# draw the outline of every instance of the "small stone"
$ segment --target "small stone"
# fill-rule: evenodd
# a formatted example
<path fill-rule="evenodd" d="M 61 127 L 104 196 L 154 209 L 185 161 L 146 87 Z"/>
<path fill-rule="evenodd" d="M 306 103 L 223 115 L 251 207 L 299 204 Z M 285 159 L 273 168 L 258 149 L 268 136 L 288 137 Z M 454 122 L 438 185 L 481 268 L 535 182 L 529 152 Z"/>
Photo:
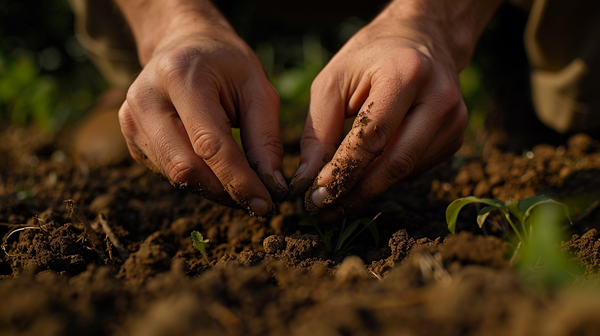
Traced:
<path fill-rule="evenodd" d="M 592 146 L 594 140 L 590 136 L 586 134 L 581 133 L 573 136 L 568 140 L 568 148 L 570 152 L 577 154 L 581 154 L 587 152 Z"/>
<path fill-rule="evenodd" d="M 172 230 L 175 234 L 182 235 L 189 233 L 196 228 L 197 224 L 197 222 L 194 218 L 190 217 L 184 217 L 176 219 L 172 222 L 171 227 Z"/>
<path fill-rule="evenodd" d="M 265 236 L 266 228 L 263 227 L 258 230 L 252 235 L 251 240 L 254 243 L 258 243 L 263 240 L 264 236 Z"/>
<path fill-rule="evenodd" d="M 271 235 L 271 236 L 266 237 L 263 242 L 263 247 L 266 253 L 271 254 L 273 254 L 280 250 L 284 248 L 285 244 L 283 240 L 279 236 L 275 235 Z"/>
<path fill-rule="evenodd" d="M 456 175 L 455 179 L 455 183 L 458 184 L 466 184 L 470 182 L 470 178 L 469 174 L 466 170 L 462 170 Z"/>
<path fill-rule="evenodd" d="M 210 240 L 212 242 L 217 242 L 219 238 L 219 230 L 217 226 L 213 226 L 206 231 L 206 238 Z"/>
<path fill-rule="evenodd" d="M 227 231 L 227 237 L 229 241 L 231 241 L 235 239 L 240 233 L 244 231 L 244 227 L 245 228 L 243 223 L 239 221 L 234 221 L 229 227 Z"/>
<path fill-rule="evenodd" d="M 283 202 L 279 207 L 280 214 L 284 216 L 288 215 L 292 215 L 296 213 L 296 210 L 293 204 L 287 201 L 285 202 Z"/>
<path fill-rule="evenodd" d="M 481 180 L 476 186 L 474 190 L 474 196 L 477 197 L 482 197 L 488 194 L 491 188 L 490 187 L 486 180 Z"/>
<path fill-rule="evenodd" d="M 344 282 L 354 280 L 366 279 L 367 275 L 364 263 L 363 263 L 362 259 L 357 256 L 347 256 L 340 265 L 335 275 L 336 280 L 340 282 Z"/>
<path fill-rule="evenodd" d="M 282 232 L 284 215 L 277 215 L 273 217 L 270 222 L 270 226 L 276 234 L 281 234 Z"/>
<path fill-rule="evenodd" d="M 110 207 L 113 203 L 115 199 L 114 195 L 110 194 L 104 194 L 97 196 L 90 204 L 89 209 L 91 213 L 97 214 Z"/>
<path fill-rule="evenodd" d="M 572 173 L 572 169 L 568 167 L 564 167 L 560 170 L 559 174 L 559 178 L 562 179 L 564 179 L 570 175 Z"/>
<path fill-rule="evenodd" d="M 489 186 L 492 187 L 497 185 L 503 182 L 503 177 L 499 174 L 494 174 L 496 175 L 492 175 L 488 180 Z"/>

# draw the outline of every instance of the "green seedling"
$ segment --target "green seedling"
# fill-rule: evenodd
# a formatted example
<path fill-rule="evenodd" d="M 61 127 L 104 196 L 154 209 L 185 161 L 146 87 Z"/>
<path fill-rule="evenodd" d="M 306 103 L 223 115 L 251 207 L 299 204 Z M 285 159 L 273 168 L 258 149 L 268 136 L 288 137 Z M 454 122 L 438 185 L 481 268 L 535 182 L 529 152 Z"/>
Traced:
<path fill-rule="evenodd" d="M 337 230 L 339 229 L 335 228 L 331 230 L 325 231 L 325 234 L 321 231 L 318 224 L 319 224 L 317 219 L 312 217 L 307 217 L 298 223 L 298 225 L 303 226 L 310 226 L 315 228 L 318 232 L 322 238 L 326 247 L 326 249 L 330 254 L 332 251 L 332 239 L 333 233 Z"/>
<path fill-rule="evenodd" d="M 346 220 L 345 218 L 336 243 L 335 248 L 332 243 L 333 233 L 339 229 L 335 228 L 327 231 L 323 234 L 319 227 L 318 219 L 310 217 L 304 219 L 298 224 L 302 226 L 311 226 L 315 228 L 321 236 L 327 249 L 328 253 L 346 250 L 354 239 L 358 236 L 366 229 L 368 229 L 378 247 L 379 235 L 376 225 L 374 223 L 381 213 L 380 213 L 372 219 L 364 218 L 355 221 L 346 227 Z M 362 224 L 362 228 L 358 229 Z"/>
<path fill-rule="evenodd" d="M 504 216 L 517 236 L 518 241 L 524 245 L 528 244 L 534 232 L 533 209 L 543 204 L 551 204 L 562 209 L 565 216 L 570 220 L 568 208 L 564 204 L 551 199 L 544 195 L 540 195 L 524 199 L 518 202 L 512 198 L 505 203 L 499 200 L 493 199 L 483 199 L 471 196 L 455 200 L 448 207 L 446 213 L 446 219 L 450 232 L 455 233 L 456 222 L 458 214 L 463 207 L 472 203 L 482 203 L 488 205 L 480 210 L 476 219 L 480 229 L 489 215 L 492 211 L 497 210 L 501 212 Z"/>
<path fill-rule="evenodd" d="M 200 232 L 194 230 L 191 234 L 193 245 L 196 249 L 198 249 L 202 254 L 207 263 L 210 263 L 208 256 L 206 251 L 205 244 L 209 242 L 209 239 L 204 239 L 204 238 Z"/>
<path fill-rule="evenodd" d="M 449 230 L 454 234 L 458 213 L 465 205 L 473 203 L 482 203 L 488 205 L 480 210 L 477 219 L 478 226 L 482 227 L 489 214 L 494 210 L 500 211 L 504 216 L 514 232 L 518 240 L 515 244 L 515 248 L 510 264 L 516 266 L 526 278 L 533 280 L 537 283 L 547 285 L 558 285 L 566 283 L 574 279 L 574 275 L 581 273 L 581 268 L 561 252 L 561 241 L 564 240 L 561 227 L 563 216 L 571 222 L 567 205 L 542 195 L 524 199 L 519 202 L 512 200 L 505 202 L 493 199 L 480 199 L 472 196 L 456 200 L 449 205 L 446 212 L 446 218 Z"/>

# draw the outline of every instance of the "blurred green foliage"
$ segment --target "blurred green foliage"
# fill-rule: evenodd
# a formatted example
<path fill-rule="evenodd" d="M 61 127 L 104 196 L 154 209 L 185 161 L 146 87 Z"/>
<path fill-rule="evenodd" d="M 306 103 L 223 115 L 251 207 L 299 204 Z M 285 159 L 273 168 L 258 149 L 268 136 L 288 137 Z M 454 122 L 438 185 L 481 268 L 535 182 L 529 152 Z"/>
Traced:
<path fill-rule="evenodd" d="M 87 59 L 83 50 L 74 37 L 73 28 L 73 15 L 65 0 L 22 0 L 0 2 L 0 79 L 0 118 L 21 125 L 35 123 L 50 134 L 59 131 L 66 122 L 76 118 L 92 104 L 94 96 L 104 88 L 104 84 L 99 75 Z"/>
<path fill-rule="evenodd" d="M 21 0 L 0 2 L 0 109 L 0 118 L 19 124 L 35 122 L 50 132 L 58 132 L 65 123 L 80 116 L 93 102 L 94 97 L 107 86 L 86 57 L 73 32 L 73 14 L 65 0 Z M 284 144 L 296 143 L 302 131 L 308 108 L 311 82 L 332 56 L 351 36 L 369 21 L 370 17 L 345 17 L 323 20 L 294 21 L 268 12 L 248 1 L 219 2 L 221 9 L 229 19 L 240 36 L 248 42 L 262 61 L 266 72 L 281 98 L 281 110 L 280 117 Z M 484 42 L 478 49 L 472 62 L 460 75 L 460 83 L 464 98 L 471 115 L 467 137 L 480 137 L 487 111 L 493 106 L 493 82 L 489 78 L 490 69 L 495 63 L 490 61 L 494 43 Z M 483 40 L 494 39 L 494 25 L 484 35 Z"/>

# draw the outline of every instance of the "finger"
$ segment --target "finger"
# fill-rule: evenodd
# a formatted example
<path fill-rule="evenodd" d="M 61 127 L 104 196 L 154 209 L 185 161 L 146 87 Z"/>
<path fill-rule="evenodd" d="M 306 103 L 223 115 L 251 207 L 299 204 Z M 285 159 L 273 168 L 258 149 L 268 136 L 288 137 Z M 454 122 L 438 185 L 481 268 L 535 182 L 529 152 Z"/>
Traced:
<path fill-rule="evenodd" d="M 345 117 L 345 96 L 339 89 L 341 85 L 335 81 L 336 76 L 328 76 L 324 72 L 316 78 L 311 87 L 311 99 L 307 119 L 300 143 L 301 149 L 301 155 L 299 165 L 290 185 L 292 193 L 302 196 L 312 184 L 319 171 L 333 156 L 342 136 Z M 328 78 L 331 80 L 324 80 L 320 78 Z"/>
<path fill-rule="evenodd" d="M 250 167 L 241 149 L 232 136 L 230 122 L 220 102 L 220 84 L 214 79 L 207 79 L 199 75 L 177 74 L 185 80 L 172 80 L 167 82 L 168 92 L 176 110 L 183 123 L 194 151 L 211 169 L 229 194 L 241 205 L 257 216 L 266 216 L 275 209 L 269 193 L 257 175 Z M 189 88 L 198 88 L 190 92 Z"/>
<path fill-rule="evenodd" d="M 274 202 L 282 202 L 287 198 L 289 191 L 282 173 L 282 167 L 283 147 L 281 141 L 279 127 L 279 96 L 265 77 L 254 81 L 249 81 L 245 90 L 246 94 L 242 100 L 240 111 L 240 130 L 245 153 L 251 166 L 256 172 L 270 193 Z"/>
<path fill-rule="evenodd" d="M 459 149 L 462 144 L 464 130 L 467 122 L 467 110 L 462 100 L 460 105 L 451 111 L 448 118 L 436 121 L 429 119 L 431 106 L 419 105 L 408 114 L 391 144 L 385 149 L 384 154 L 375 160 L 351 191 L 344 197 L 335 202 L 347 212 L 352 212 L 361 208 L 367 203 L 383 193 L 392 185 L 407 177 L 427 170 L 450 157 Z"/>
<path fill-rule="evenodd" d="M 220 182 L 203 160 L 194 153 L 182 123 L 171 104 L 163 102 L 144 105 L 144 118 L 136 118 L 126 100 L 119 112 L 119 117 L 123 132 L 132 156 L 139 162 L 145 165 L 151 170 L 163 176 L 174 186 L 200 195 L 217 203 L 228 206 L 235 206 L 236 204 L 226 191 L 222 187 Z M 142 102 L 153 101 L 144 98 Z"/>
<path fill-rule="evenodd" d="M 421 85 L 429 76 L 429 70 L 426 66 L 416 65 L 418 66 L 391 75 L 385 74 L 373 78 L 369 97 L 358 114 L 352 128 L 336 152 L 333 159 L 322 170 L 307 194 L 305 199 L 307 208 L 312 211 L 333 203 L 336 199 L 344 195 L 351 189 L 374 159 L 380 155 L 393 137 L 401 123 L 406 113 L 415 100 Z M 419 58 L 417 58 L 414 62 L 419 62 Z"/>

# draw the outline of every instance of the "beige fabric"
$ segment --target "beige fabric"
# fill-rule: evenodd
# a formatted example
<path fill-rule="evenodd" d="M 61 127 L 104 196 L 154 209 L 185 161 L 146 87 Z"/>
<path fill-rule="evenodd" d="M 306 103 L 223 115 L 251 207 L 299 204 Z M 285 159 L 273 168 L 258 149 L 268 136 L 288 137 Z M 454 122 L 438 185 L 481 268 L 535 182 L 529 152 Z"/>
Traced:
<path fill-rule="evenodd" d="M 600 2 L 583 0 L 536 0 L 532 7 L 525 33 L 525 45 L 532 69 L 531 80 L 533 102 L 540 120 L 560 133 L 599 130 L 600 123 Z"/>
<path fill-rule="evenodd" d="M 110 86 L 114 88 L 127 89 L 141 69 L 138 59 L 134 41 L 130 30 L 116 7 L 111 0 L 68 0 L 75 14 L 75 30 L 78 41 L 87 51 L 88 56 L 101 73 Z"/>

